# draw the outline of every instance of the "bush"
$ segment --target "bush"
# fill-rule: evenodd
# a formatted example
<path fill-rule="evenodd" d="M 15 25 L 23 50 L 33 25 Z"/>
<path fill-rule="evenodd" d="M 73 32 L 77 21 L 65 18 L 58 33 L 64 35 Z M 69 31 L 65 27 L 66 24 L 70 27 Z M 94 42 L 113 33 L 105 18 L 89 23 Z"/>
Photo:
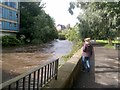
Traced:
<path fill-rule="evenodd" d="M 2 39 L 2 46 L 6 46 L 4 47 L 11 46 L 17 46 L 22 44 L 20 40 L 19 40 L 14 36 L 3 36 Z"/>
<path fill-rule="evenodd" d="M 80 40 L 76 42 L 75 42 L 70 53 L 67 55 L 61 57 L 65 60 L 64 61 L 70 60 L 69 59 L 82 47 L 82 41 Z"/>
<path fill-rule="evenodd" d="M 39 44 L 43 43 L 43 41 L 39 39 L 33 39 L 32 42 L 32 44 Z"/>
<path fill-rule="evenodd" d="M 59 38 L 61 40 L 65 40 L 66 39 L 64 34 L 63 33 L 59 33 L 58 39 Z"/>

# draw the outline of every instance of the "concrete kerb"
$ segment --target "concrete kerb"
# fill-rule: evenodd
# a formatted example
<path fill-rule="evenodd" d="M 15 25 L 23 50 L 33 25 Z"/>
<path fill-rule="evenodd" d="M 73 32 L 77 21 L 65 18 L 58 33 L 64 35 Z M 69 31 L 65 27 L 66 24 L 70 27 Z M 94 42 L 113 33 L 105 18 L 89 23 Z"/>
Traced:
<path fill-rule="evenodd" d="M 58 76 L 57 80 L 54 80 L 54 79 L 44 87 L 41 89 L 44 90 L 47 88 L 62 88 L 60 89 L 64 88 L 68 88 L 72 87 L 73 84 L 76 79 L 76 77 L 80 69 L 81 65 L 81 59 L 80 61 L 81 57 L 81 49 L 77 51 L 70 59 L 71 60 L 69 60 L 59 68 L 58 72 Z"/>

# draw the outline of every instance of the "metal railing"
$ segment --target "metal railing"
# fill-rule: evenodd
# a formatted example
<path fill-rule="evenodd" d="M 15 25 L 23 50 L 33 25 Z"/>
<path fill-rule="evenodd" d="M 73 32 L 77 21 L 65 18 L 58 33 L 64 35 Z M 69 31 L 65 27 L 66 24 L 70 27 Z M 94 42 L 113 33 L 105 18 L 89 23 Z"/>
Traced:
<path fill-rule="evenodd" d="M 2 89 L 3 90 L 9 90 L 13 89 L 18 90 L 35 90 L 35 89 L 39 90 L 40 88 L 45 86 L 45 84 L 46 84 L 51 80 L 52 80 L 54 77 L 56 81 L 57 80 L 57 76 L 58 70 L 59 59 L 57 59 L 55 60 L 50 62 L 44 65 L 38 67 L 26 72 L 27 73 L 24 73 L 16 77 L 1 84 L 0 85 L 0 90 Z"/>

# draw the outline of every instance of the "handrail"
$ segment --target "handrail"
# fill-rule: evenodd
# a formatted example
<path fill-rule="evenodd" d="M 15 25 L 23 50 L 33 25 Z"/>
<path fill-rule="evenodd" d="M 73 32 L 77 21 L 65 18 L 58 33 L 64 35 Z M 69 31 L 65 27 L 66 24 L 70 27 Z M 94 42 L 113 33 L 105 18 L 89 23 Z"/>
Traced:
<path fill-rule="evenodd" d="M 39 88 L 39 85 L 41 87 L 47 83 L 48 83 L 48 81 L 52 79 L 54 76 L 56 80 L 57 79 L 57 75 L 58 67 L 59 59 L 55 59 L 57 60 L 53 60 L 49 62 L 47 62 L 47 63 L 43 65 L 39 65 L 39 66 L 28 71 L 27 71 L 24 73 L 16 77 L 5 82 L 1 84 L 0 85 L 0 90 L 7 87 L 10 88 L 12 87 L 10 86 L 14 83 L 16 83 L 15 87 L 14 88 L 17 86 L 18 89 L 20 87 L 16 84 L 20 84 L 18 82 L 21 80 L 23 80 L 22 84 L 26 84 L 26 81 L 25 79 L 29 80 L 27 82 L 29 83 L 28 86 L 28 88 L 31 88 L 29 86 L 32 86 L 30 85 L 31 83 L 31 79 L 33 79 L 33 83 L 33 85 L 34 83 L 33 88 L 35 88 L 36 83 L 35 85 L 35 80 L 37 80 L 37 84 L 37 88 Z M 25 85 L 23 85 L 23 90 L 25 87 Z M 40 80 L 37 79 L 42 79 Z M 32 77 L 33 74 L 33 78 Z"/>

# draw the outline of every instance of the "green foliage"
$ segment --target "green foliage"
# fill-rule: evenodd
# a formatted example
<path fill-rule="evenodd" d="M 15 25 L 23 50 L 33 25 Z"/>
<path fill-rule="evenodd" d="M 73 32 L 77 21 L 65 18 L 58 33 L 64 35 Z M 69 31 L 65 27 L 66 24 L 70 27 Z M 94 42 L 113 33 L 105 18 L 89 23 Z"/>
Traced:
<path fill-rule="evenodd" d="M 75 25 L 73 28 L 66 30 L 63 32 L 62 32 L 68 40 L 72 41 L 74 45 L 73 46 L 72 51 L 67 55 L 63 56 L 63 59 L 66 61 L 70 59 L 76 51 L 77 51 L 81 48 L 82 44 L 82 42 L 80 38 L 79 30 L 78 25 Z"/>
<path fill-rule="evenodd" d="M 120 26 L 120 2 L 76 2 L 78 3 L 73 3 L 74 5 L 83 9 L 84 13 L 80 13 L 80 15 L 78 17 L 79 22 L 80 26 L 80 35 L 82 39 L 86 37 L 90 37 L 94 39 L 108 39 L 110 43 L 111 41 L 111 40 L 118 36 L 120 36 L 119 32 Z M 71 11 L 73 8 L 72 9 L 70 5 Z"/>
<path fill-rule="evenodd" d="M 19 31 L 18 36 L 20 39 L 20 35 L 24 35 L 25 36 L 24 41 L 26 43 L 30 43 L 37 44 L 44 43 L 48 41 L 53 40 L 55 38 L 57 38 L 58 34 L 57 35 L 57 30 L 56 30 L 53 18 L 51 18 L 48 14 L 47 15 L 43 9 L 44 8 L 44 4 L 41 4 L 41 2 L 20 2 L 20 33 Z"/>
<path fill-rule="evenodd" d="M 43 43 L 44 42 L 38 39 L 33 39 L 31 43 L 34 44 L 38 44 L 38 45 Z"/>
<path fill-rule="evenodd" d="M 52 18 L 44 12 L 42 12 L 42 14 L 37 16 L 35 19 L 34 29 L 35 27 L 35 29 L 33 33 L 33 38 L 41 41 L 45 43 L 46 42 L 50 40 L 54 40 L 52 39 L 57 38 L 58 34 L 57 36 L 57 31 L 54 25 L 54 22 Z"/>
<path fill-rule="evenodd" d="M 79 40 L 80 40 L 79 30 L 78 25 L 74 26 L 73 28 L 67 29 L 60 33 L 61 35 L 65 36 L 65 38 L 71 41 L 76 42 Z"/>
<path fill-rule="evenodd" d="M 89 37 L 91 37 L 92 32 L 91 34 L 90 32 L 90 28 L 88 24 L 89 23 L 84 20 L 81 20 L 82 23 L 79 24 L 79 29 L 80 27 L 79 31 L 80 37 L 83 42 L 84 40 L 84 38 Z"/>
<path fill-rule="evenodd" d="M 96 42 L 102 45 L 104 45 L 104 47 L 110 49 L 114 49 L 116 47 L 114 45 L 118 44 L 116 45 L 120 44 L 120 41 L 114 40 L 112 40 L 112 44 L 111 45 L 107 43 L 109 42 L 106 40 L 96 40 Z"/>
<path fill-rule="evenodd" d="M 106 40 L 96 40 L 97 43 L 108 43 L 108 41 Z M 112 40 L 112 43 L 115 44 L 120 43 L 120 41 L 118 40 Z"/>
<path fill-rule="evenodd" d="M 96 40 L 97 43 L 108 43 L 108 41 L 106 40 Z"/>
<path fill-rule="evenodd" d="M 65 40 L 66 38 L 64 33 L 60 33 L 60 31 L 58 34 L 58 38 L 61 40 Z"/>
<path fill-rule="evenodd" d="M 72 48 L 72 50 L 69 54 L 62 57 L 64 60 L 65 61 L 69 60 L 75 53 L 76 52 L 82 47 L 82 41 L 78 40 L 80 41 L 78 41 L 75 43 L 74 44 Z"/>
<path fill-rule="evenodd" d="M 73 41 L 77 38 L 77 34 L 75 30 L 73 30 L 69 29 L 67 34 L 65 35 L 68 40 Z"/>
<path fill-rule="evenodd" d="M 14 36 L 3 36 L 2 39 L 2 46 L 6 46 L 4 47 L 11 46 L 17 46 L 22 44 L 20 40 L 19 40 Z"/>

